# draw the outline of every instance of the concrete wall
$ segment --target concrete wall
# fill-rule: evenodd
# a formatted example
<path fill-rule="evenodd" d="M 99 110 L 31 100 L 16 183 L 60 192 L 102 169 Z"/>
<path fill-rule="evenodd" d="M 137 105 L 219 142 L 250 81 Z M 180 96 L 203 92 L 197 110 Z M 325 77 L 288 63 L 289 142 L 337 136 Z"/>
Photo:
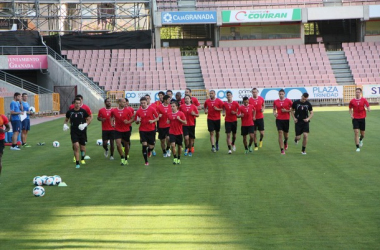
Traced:
<path fill-rule="evenodd" d="M 364 18 L 364 10 L 363 6 L 336 6 L 332 7 L 322 7 L 324 8 L 317 7 L 311 8 L 307 8 L 307 15 L 308 21 L 325 20 L 347 19 L 359 19 Z"/>
<path fill-rule="evenodd" d="M 239 47 L 258 46 L 264 46 L 285 45 L 295 45 L 304 44 L 304 42 L 302 38 L 299 38 L 295 39 L 278 39 L 258 40 L 233 40 L 219 41 L 219 47 Z"/>
<path fill-rule="evenodd" d="M 370 36 L 365 36 L 364 39 L 365 42 L 371 42 L 380 41 L 380 35 L 372 35 Z"/>
<path fill-rule="evenodd" d="M 50 90 L 54 90 L 54 86 L 77 86 L 77 94 L 83 95 L 84 99 L 84 103 L 90 107 L 94 113 L 99 109 L 104 106 L 104 99 L 99 94 L 94 93 L 90 90 L 83 84 L 82 84 L 80 80 L 73 75 L 66 69 L 54 59 L 50 56 L 48 56 L 49 74 L 43 75 L 41 74 L 39 78 L 39 84 Z"/>

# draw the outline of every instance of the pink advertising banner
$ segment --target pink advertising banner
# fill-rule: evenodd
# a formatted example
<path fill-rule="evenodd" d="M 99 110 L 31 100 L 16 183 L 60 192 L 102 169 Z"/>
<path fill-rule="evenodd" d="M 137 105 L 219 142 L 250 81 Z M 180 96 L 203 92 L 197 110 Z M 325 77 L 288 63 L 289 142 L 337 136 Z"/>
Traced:
<path fill-rule="evenodd" d="M 48 67 L 47 56 L 45 55 L 8 55 L 8 69 L 11 70 L 32 70 L 47 69 Z"/>

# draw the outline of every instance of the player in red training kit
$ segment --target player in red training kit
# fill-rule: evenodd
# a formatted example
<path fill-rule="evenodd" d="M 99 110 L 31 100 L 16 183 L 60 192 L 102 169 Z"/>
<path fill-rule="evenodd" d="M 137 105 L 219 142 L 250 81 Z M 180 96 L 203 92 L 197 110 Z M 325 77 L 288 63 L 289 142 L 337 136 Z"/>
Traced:
<path fill-rule="evenodd" d="M 249 102 L 248 97 L 244 97 L 243 100 L 243 104 L 239 108 L 237 117 L 241 117 L 241 134 L 243 137 L 243 142 L 245 149 L 245 153 L 248 154 L 248 152 L 253 152 L 252 147 L 252 145 L 254 137 L 254 126 L 255 114 L 255 110 L 254 106 L 250 105 L 249 106 Z M 247 137 L 248 133 L 250 137 L 249 145 L 247 145 Z"/>
<path fill-rule="evenodd" d="M 365 98 L 361 97 L 362 92 L 362 88 L 356 88 L 355 97 L 355 98 L 350 101 L 349 106 L 349 112 L 351 116 L 355 137 L 356 151 L 360 153 L 360 147 L 364 146 L 363 145 L 363 140 L 365 133 L 365 127 L 366 109 L 365 111 L 366 107 L 369 113 L 370 111 L 370 107 L 368 102 Z M 360 131 L 360 138 L 359 135 L 359 129 Z"/>
<path fill-rule="evenodd" d="M 220 124 L 221 114 L 220 114 L 223 109 L 223 102 L 218 98 L 216 98 L 214 90 L 210 90 L 209 94 L 210 98 L 206 100 L 204 104 L 205 114 L 207 114 L 207 120 L 208 130 L 210 134 L 210 140 L 212 147 L 212 152 L 215 152 L 219 150 L 219 143 L 218 145 L 219 140 Z M 215 133 L 215 140 L 214 137 L 214 131 Z"/>
<path fill-rule="evenodd" d="M 155 108 L 148 107 L 146 98 L 142 97 L 140 100 L 140 107 L 135 114 L 135 118 L 136 124 L 140 124 L 139 131 L 140 137 L 140 141 L 142 144 L 142 151 L 146 166 L 150 165 L 149 164 L 148 159 L 148 154 L 150 154 L 154 148 L 155 140 L 155 135 L 156 131 L 155 124 L 159 119 L 158 115 Z"/>
<path fill-rule="evenodd" d="M 265 101 L 262 97 L 258 95 L 259 92 L 257 88 L 253 88 L 251 92 L 252 92 L 252 96 L 249 100 L 249 104 L 255 107 L 256 113 L 256 119 L 254 122 L 254 143 L 255 147 L 254 150 L 257 151 L 258 149 L 256 133 L 256 129 L 260 132 L 259 147 L 261 148 L 263 144 L 262 139 L 263 141 L 264 133 L 264 115 L 263 115 L 265 108 Z"/>
<path fill-rule="evenodd" d="M 228 154 L 232 154 L 231 147 L 233 151 L 236 151 L 235 140 L 236 142 L 237 122 L 237 115 L 239 107 L 239 106 L 238 102 L 232 100 L 233 96 L 231 91 L 227 91 L 226 93 L 227 97 L 227 101 L 223 103 L 223 116 L 225 116 L 225 132 L 227 135 L 226 137 L 228 149 Z M 231 132 L 232 134 L 232 142 L 231 139 Z"/>
<path fill-rule="evenodd" d="M 4 115 L 0 114 L 0 175 L 1 177 L 2 167 L 2 157 L 5 145 L 4 143 L 5 141 L 5 133 L 9 131 L 10 129 L 9 121 L 7 117 Z"/>
<path fill-rule="evenodd" d="M 172 112 L 171 108 L 170 103 L 171 100 L 169 95 L 165 95 L 163 98 L 163 103 L 159 106 L 157 108 L 157 112 L 159 116 L 158 127 L 158 137 L 161 143 L 161 147 L 163 152 L 163 157 L 170 157 L 171 153 L 170 151 L 170 147 L 169 130 L 170 126 L 167 122 L 169 116 Z"/>
<path fill-rule="evenodd" d="M 133 113 L 127 106 L 126 103 L 127 103 L 125 98 L 118 99 L 118 107 L 113 109 L 111 113 L 112 119 L 112 124 L 115 129 L 115 136 L 117 148 L 121 158 L 121 165 L 128 165 L 127 156 L 129 152 L 129 143 L 131 134 L 130 127 L 134 120 Z M 122 142 L 123 141 L 125 149 L 123 153 Z"/>
<path fill-rule="evenodd" d="M 285 155 L 285 149 L 286 151 L 288 147 L 287 140 L 288 140 L 289 124 L 290 114 L 291 114 L 293 118 L 292 105 L 293 104 L 291 100 L 287 98 L 285 98 L 285 92 L 282 88 L 279 92 L 279 99 L 275 100 L 273 104 L 273 113 L 276 118 L 276 125 L 278 132 L 278 140 L 281 151 L 281 154 Z"/>
<path fill-rule="evenodd" d="M 109 154 L 108 145 L 108 141 L 110 144 L 110 160 L 114 159 L 113 155 L 114 153 L 114 128 L 111 123 L 111 112 L 112 110 L 111 105 L 111 101 L 108 97 L 104 100 L 105 106 L 98 111 L 98 115 L 97 120 L 102 122 L 102 143 L 104 150 L 104 156 L 107 158 Z"/>
<path fill-rule="evenodd" d="M 171 146 L 174 158 L 173 160 L 173 164 L 181 164 L 180 158 L 182 149 L 182 145 L 183 137 L 182 138 L 183 130 L 183 125 L 186 124 L 186 118 L 184 113 L 178 110 L 179 106 L 178 102 L 172 102 L 171 104 L 172 112 L 170 116 L 169 114 L 168 124 L 170 124 L 169 134 Z M 176 153 L 176 144 L 178 146 L 178 150 Z M 178 157 L 177 155 L 178 152 Z"/>
<path fill-rule="evenodd" d="M 192 155 L 192 147 L 194 143 L 195 137 L 195 121 L 196 117 L 199 117 L 199 113 L 197 107 L 193 104 L 191 104 L 191 96 L 189 95 L 185 95 L 185 103 L 180 106 L 180 111 L 181 111 L 185 114 L 186 118 L 187 124 L 183 126 L 183 134 L 185 138 L 185 151 L 184 155 L 187 156 L 187 155 L 191 157 Z"/>

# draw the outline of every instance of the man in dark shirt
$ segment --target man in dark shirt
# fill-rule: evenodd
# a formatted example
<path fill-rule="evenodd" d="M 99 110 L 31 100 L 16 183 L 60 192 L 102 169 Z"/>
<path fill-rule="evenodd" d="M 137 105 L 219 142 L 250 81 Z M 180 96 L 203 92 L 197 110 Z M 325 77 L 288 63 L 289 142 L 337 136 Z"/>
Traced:
<path fill-rule="evenodd" d="M 307 93 L 303 93 L 300 100 L 296 100 L 292 105 L 292 112 L 294 113 L 295 131 L 296 135 L 295 140 L 296 145 L 300 139 L 302 134 L 303 134 L 302 150 L 302 154 L 306 156 L 306 152 L 305 152 L 308 139 L 309 129 L 309 124 L 310 120 L 313 116 L 313 109 L 311 103 L 307 100 L 309 96 L 309 94 Z"/>
<path fill-rule="evenodd" d="M 70 131 L 73 148 L 74 154 L 76 161 L 76 168 L 80 168 L 79 161 L 79 149 L 81 152 L 81 164 L 85 164 L 84 160 L 86 149 L 85 144 L 86 146 L 86 128 L 90 121 L 90 116 L 87 111 L 81 108 L 81 98 L 75 98 L 74 103 L 74 108 L 67 111 L 66 116 L 63 127 L 63 130 L 66 131 L 70 128 Z M 67 124 L 70 119 L 70 127 Z"/>

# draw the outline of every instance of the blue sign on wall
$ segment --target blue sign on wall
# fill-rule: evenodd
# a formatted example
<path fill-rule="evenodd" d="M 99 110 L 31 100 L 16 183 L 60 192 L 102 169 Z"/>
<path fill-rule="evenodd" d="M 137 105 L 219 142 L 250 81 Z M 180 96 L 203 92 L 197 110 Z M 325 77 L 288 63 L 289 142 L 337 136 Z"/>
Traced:
<path fill-rule="evenodd" d="M 216 11 L 180 11 L 178 12 L 162 12 L 161 15 L 162 19 L 162 23 L 163 25 L 172 24 L 189 24 L 202 23 L 200 24 L 209 23 L 216 23 L 217 21 L 217 16 Z"/>

